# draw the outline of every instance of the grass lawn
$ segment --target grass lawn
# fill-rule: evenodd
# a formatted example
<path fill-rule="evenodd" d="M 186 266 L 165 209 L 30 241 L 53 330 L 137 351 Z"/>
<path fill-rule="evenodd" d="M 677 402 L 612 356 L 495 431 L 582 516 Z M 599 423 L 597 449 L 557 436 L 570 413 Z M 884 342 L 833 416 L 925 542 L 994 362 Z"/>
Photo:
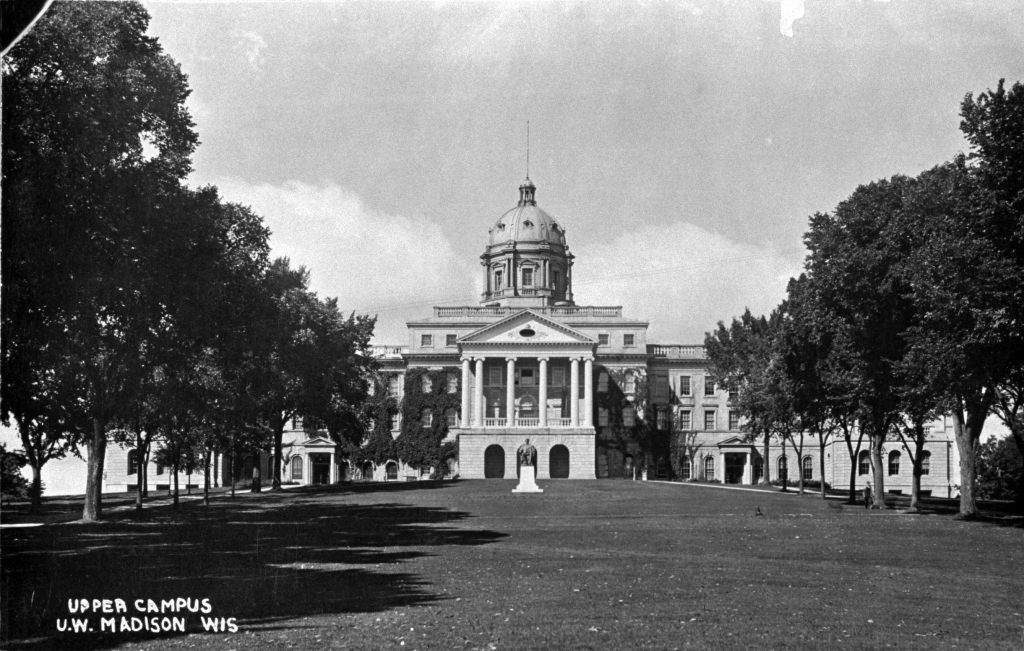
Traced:
<path fill-rule="evenodd" d="M 541 481 L 545 494 L 513 495 L 514 480 L 494 480 L 295 489 L 284 493 L 216 497 L 208 508 L 197 502 L 148 509 L 141 520 L 127 511 L 100 525 L 62 524 L 2 530 L 2 646 L 6 648 L 330 648 L 473 649 L 572 648 L 941 648 L 1024 649 L 1024 531 L 1018 518 L 962 523 L 945 514 L 916 515 L 865 510 L 818 497 L 633 481 Z M 125 598 L 129 612 L 105 617 L 139 617 L 133 599 L 209 598 L 213 617 L 237 617 L 237 634 L 201 633 L 200 614 L 183 613 L 189 633 L 58 634 L 56 620 L 69 618 L 68 598 Z"/>

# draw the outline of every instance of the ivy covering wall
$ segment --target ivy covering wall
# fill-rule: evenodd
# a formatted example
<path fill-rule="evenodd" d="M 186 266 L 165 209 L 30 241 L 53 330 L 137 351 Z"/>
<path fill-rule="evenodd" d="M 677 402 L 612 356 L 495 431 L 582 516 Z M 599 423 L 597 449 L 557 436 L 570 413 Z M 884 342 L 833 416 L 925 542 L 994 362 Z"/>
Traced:
<path fill-rule="evenodd" d="M 458 454 L 455 442 L 441 443 L 448 433 L 448 424 L 445 415 L 449 409 L 458 414 L 461 404 L 461 369 L 457 367 L 446 367 L 440 370 L 431 370 L 420 368 L 409 369 L 405 377 L 405 396 L 401 407 L 402 417 L 401 433 L 396 441 L 397 455 L 408 465 L 421 470 L 429 468 L 440 469 Z M 458 382 L 455 392 L 448 393 L 448 374 L 453 374 Z M 422 414 L 425 409 L 430 411 L 432 418 L 429 426 L 423 427 Z M 425 376 L 430 380 L 429 392 L 423 392 Z"/>
<path fill-rule="evenodd" d="M 372 461 L 376 466 L 397 458 L 397 447 L 391 431 L 392 416 L 400 412 L 397 398 L 387 394 L 387 382 L 379 377 L 374 380 L 374 391 L 364 404 L 363 419 L 370 427 L 365 443 L 359 442 L 347 444 L 344 451 L 354 466 L 359 467 L 366 461 Z"/>

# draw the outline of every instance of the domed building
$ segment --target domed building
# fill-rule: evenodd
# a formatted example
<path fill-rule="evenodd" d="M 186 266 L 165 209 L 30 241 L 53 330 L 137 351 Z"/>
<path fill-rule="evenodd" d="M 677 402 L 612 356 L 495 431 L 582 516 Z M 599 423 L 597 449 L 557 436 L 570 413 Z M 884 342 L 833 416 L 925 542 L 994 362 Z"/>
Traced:
<path fill-rule="evenodd" d="M 767 471 L 771 479 L 824 481 L 840 489 L 849 485 L 851 474 L 860 487 L 870 476 L 867 446 L 850 454 L 841 436 L 835 435 L 822 446 L 807 433 L 801 450 L 773 439 L 766 456 L 761 442 L 746 438 L 730 394 L 715 384 L 701 344 L 657 344 L 647 340 L 648 321 L 624 317 L 620 306 L 577 305 L 573 289 L 573 259 L 565 226 L 536 203 L 536 185 L 527 177 L 519 187 L 519 201 L 492 223 L 482 255 L 483 291 L 479 305 L 434 307 L 431 316 L 407 322 L 408 338 L 404 344 L 375 346 L 379 372 L 372 384 L 373 427 L 359 449 L 343 449 L 313 424 L 296 419 L 285 433 L 283 482 L 302 484 L 326 484 L 346 480 L 402 481 L 437 476 L 488 479 L 514 479 L 519 471 L 516 451 L 529 439 L 536 451 L 538 480 L 613 478 L 677 479 L 738 484 L 756 483 Z M 922 493 L 950 497 L 959 483 L 958 463 L 950 422 L 935 422 L 926 443 Z M 112 445 L 107 454 L 104 491 L 130 491 L 138 480 L 139 459 L 132 449 Z M 886 491 L 910 492 L 913 464 L 898 439 L 885 443 Z M 150 459 L 150 488 L 167 488 L 171 477 Z M 245 477 L 252 472 L 251 461 L 244 458 L 233 474 Z M 262 455 L 262 476 L 270 478 L 270 456 Z M 53 472 L 70 472 L 54 462 Z M 182 486 L 194 482 L 183 474 Z"/>

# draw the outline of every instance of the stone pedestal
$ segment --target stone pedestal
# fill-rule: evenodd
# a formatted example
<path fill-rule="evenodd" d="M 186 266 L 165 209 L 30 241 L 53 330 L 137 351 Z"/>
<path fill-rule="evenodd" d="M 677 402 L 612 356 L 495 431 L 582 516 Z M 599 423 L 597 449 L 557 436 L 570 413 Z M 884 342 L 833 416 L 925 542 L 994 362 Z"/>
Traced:
<path fill-rule="evenodd" d="M 518 485 L 512 492 L 515 493 L 542 493 L 543 489 L 539 488 L 536 483 L 535 474 L 535 467 L 531 466 L 523 466 L 520 470 L 520 481 Z"/>

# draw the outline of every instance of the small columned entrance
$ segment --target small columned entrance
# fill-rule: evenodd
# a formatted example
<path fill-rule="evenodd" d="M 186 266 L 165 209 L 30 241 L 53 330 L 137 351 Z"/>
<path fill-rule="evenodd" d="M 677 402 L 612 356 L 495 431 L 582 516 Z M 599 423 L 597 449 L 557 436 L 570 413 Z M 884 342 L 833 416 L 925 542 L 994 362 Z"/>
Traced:
<path fill-rule="evenodd" d="M 311 485 L 325 485 L 330 483 L 331 455 L 327 454 L 310 454 L 311 472 Z"/>

